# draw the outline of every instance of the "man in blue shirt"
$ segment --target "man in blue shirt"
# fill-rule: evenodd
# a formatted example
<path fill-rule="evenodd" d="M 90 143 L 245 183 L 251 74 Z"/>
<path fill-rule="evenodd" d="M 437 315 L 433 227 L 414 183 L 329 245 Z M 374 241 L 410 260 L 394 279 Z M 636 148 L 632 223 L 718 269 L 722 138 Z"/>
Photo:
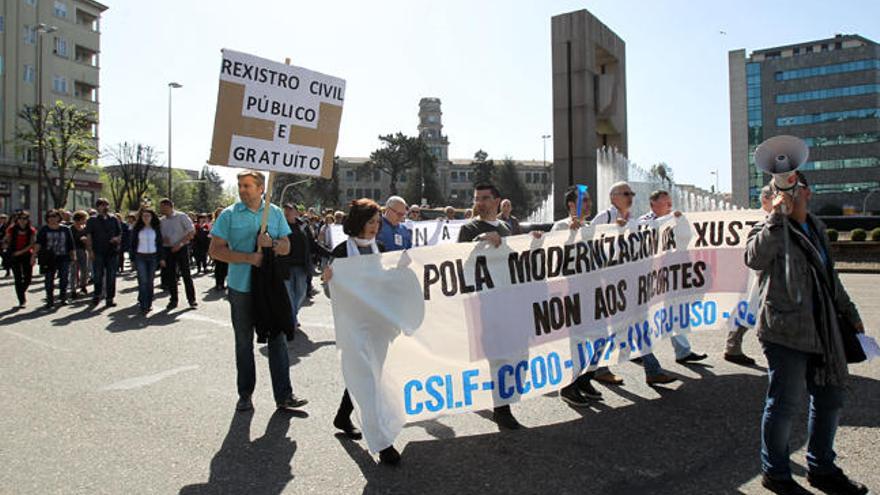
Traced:
<path fill-rule="evenodd" d="M 270 203 L 267 232 L 257 237 L 265 205 L 262 199 L 264 188 L 263 175 L 258 171 L 244 170 L 238 174 L 238 190 L 241 201 L 226 208 L 215 222 L 211 231 L 212 238 L 209 253 L 212 258 L 229 264 L 227 282 L 232 321 L 235 335 L 237 382 L 239 398 L 236 408 L 239 412 L 253 409 L 251 397 L 255 387 L 256 379 L 253 345 L 256 321 L 251 293 L 251 267 L 261 266 L 263 255 L 255 246 L 271 247 L 277 255 L 282 256 L 289 254 L 290 245 L 287 237 L 291 231 L 280 209 Z M 303 406 L 309 402 L 293 394 L 289 372 L 289 360 L 285 334 L 280 332 L 268 340 L 268 357 L 274 396 L 278 409 L 295 409 Z"/>
<path fill-rule="evenodd" d="M 386 202 L 385 209 L 382 219 L 382 224 L 376 238 L 380 242 L 384 245 L 386 251 L 406 250 L 412 247 L 412 232 L 402 223 L 405 219 L 407 212 L 407 206 L 406 202 L 402 197 L 396 196 L 390 196 Z"/>

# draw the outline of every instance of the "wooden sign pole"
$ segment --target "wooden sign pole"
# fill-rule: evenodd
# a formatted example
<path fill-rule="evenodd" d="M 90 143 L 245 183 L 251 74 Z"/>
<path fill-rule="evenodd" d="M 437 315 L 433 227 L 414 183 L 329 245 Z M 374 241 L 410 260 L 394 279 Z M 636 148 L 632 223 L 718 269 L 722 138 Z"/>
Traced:
<path fill-rule="evenodd" d="M 264 210 L 262 214 L 261 220 L 260 235 L 266 232 L 267 228 L 268 218 L 273 191 L 275 177 L 276 173 L 270 171 L 266 183 L 264 190 Z M 284 62 L 286 65 L 290 65 L 291 59 L 287 57 Z"/>

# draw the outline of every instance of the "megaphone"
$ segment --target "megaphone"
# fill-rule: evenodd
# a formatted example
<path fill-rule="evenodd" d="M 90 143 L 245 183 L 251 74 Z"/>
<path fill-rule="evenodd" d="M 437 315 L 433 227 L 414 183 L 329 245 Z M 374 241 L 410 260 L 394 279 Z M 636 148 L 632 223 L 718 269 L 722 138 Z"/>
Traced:
<path fill-rule="evenodd" d="M 772 182 L 777 191 L 789 191 L 795 188 L 797 184 L 796 170 L 807 161 L 809 154 L 809 149 L 806 143 L 798 137 L 787 135 L 782 135 L 767 139 L 756 148 L 754 158 L 756 166 L 766 173 L 772 175 Z"/>

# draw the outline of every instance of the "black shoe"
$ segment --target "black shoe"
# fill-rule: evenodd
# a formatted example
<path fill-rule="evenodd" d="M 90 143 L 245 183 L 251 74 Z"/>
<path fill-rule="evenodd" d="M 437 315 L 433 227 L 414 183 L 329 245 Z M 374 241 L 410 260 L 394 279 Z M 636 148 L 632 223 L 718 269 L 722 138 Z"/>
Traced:
<path fill-rule="evenodd" d="M 725 353 L 724 358 L 726 361 L 745 366 L 752 366 L 756 364 L 755 360 L 743 354 L 731 354 Z"/>
<path fill-rule="evenodd" d="M 869 490 L 866 486 L 850 479 L 846 476 L 840 468 L 835 468 L 833 473 L 825 475 L 815 475 L 808 472 L 807 479 L 810 485 L 826 493 L 832 494 L 849 495 L 860 495 L 867 494 Z"/>
<path fill-rule="evenodd" d="M 812 495 L 812 493 L 804 488 L 791 478 L 780 480 L 771 478 L 764 474 L 761 483 L 763 487 L 772 492 L 781 495 Z"/>
<path fill-rule="evenodd" d="M 573 407 L 588 407 L 590 403 L 588 399 L 582 395 L 578 389 L 577 385 L 574 383 L 560 389 L 559 396 L 564 402 Z"/>
<path fill-rule="evenodd" d="M 111 308 L 111 307 L 115 307 L 118 305 L 112 300 L 107 300 L 106 303 L 106 307 Z"/>
<path fill-rule="evenodd" d="M 93 297 L 91 301 L 91 305 L 96 306 L 100 303 L 100 299 L 95 297 Z"/>
<path fill-rule="evenodd" d="M 194 309 L 198 307 L 198 302 L 194 300 L 189 302 L 189 307 Z"/>
<path fill-rule="evenodd" d="M 176 308 L 178 305 L 178 301 L 171 301 L 166 305 L 166 309 L 169 310 Z"/>
<path fill-rule="evenodd" d="M 578 389 L 581 394 L 585 397 L 589 399 L 598 400 L 602 400 L 602 394 L 591 384 L 589 380 L 584 380 L 578 383 Z"/>
<path fill-rule="evenodd" d="M 50 301 L 48 301 L 41 307 L 44 309 L 52 309 L 54 305 L 54 303 Z"/>
<path fill-rule="evenodd" d="M 292 394 L 281 402 L 276 403 L 277 409 L 288 409 L 286 410 L 298 409 L 308 404 L 308 400 L 298 397 Z"/>
<path fill-rule="evenodd" d="M 500 406 L 502 407 L 495 408 L 493 414 L 493 421 L 495 421 L 497 425 L 503 429 L 514 430 L 522 428 L 522 426 L 511 413 L 510 406 Z"/>
<path fill-rule="evenodd" d="M 680 359 L 676 359 L 676 363 L 681 364 L 685 364 L 685 363 L 702 361 L 708 357 L 707 354 L 699 354 L 692 352 L 690 354 Z"/>
<path fill-rule="evenodd" d="M 63 306 L 68 304 L 68 300 L 65 298 L 61 298 L 59 302 L 59 305 Z"/>
<path fill-rule="evenodd" d="M 240 398 L 239 399 L 236 404 L 236 411 L 242 412 L 247 411 L 253 410 L 253 404 L 250 396 L 246 397 Z"/>
<path fill-rule="evenodd" d="M 643 362 L 643 358 L 641 357 L 638 357 L 631 359 L 631 362 L 638 364 L 642 364 Z"/>
<path fill-rule="evenodd" d="M 362 437 L 362 433 L 351 421 L 350 417 L 340 416 L 338 413 L 333 422 L 334 427 L 344 432 L 347 438 L 354 440 L 360 440 Z"/>
<path fill-rule="evenodd" d="M 385 449 L 379 452 L 380 463 L 388 465 L 396 465 L 400 463 L 401 457 L 399 453 L 393 446 L 390 446 Z"/>

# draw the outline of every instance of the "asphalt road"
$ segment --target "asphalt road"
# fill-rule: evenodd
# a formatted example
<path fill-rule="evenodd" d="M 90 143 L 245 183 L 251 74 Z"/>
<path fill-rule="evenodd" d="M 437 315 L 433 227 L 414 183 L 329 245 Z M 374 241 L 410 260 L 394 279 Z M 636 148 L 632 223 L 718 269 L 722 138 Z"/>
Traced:
<path fill-rule="evenodd" d="M 301 415 L 274 412 L 264 348 L 258 347 L 258 379 L 254 413 L 236 414 L 233 339 L 227 302 L 212 290 L 210 277 L 196 278 L 200 308 L 158 312 L 143 320 L 135 310 L 136 285 L 131 273 L 119 280 L 118 308 L 91 310 L 84 301 L 52 310 L 41 310 L 42 284 L 38 278 L 31 289 L 29 307 L 11 311 L 15 299 L 11 279 L 0 279 L 0 494 L 271 493 L 530 493 L 661 494 L 764 493 L 759 482 L 759 424 L 766 381 L 763 369 L 735 366 L 722 360 L 723 338 L 719 331 L 692 335 L 694 349 L 711 354 L 704 367 L 675 365 L 670 345 L 663 345 L 657 354 L 667 370 L 682 380 L 663 389 L 645 386 L 643 370 L 630 362 L 615 368 L 627 379 L 624 387 L 601 388 L 605 398 L 589 409 L 575 410 L 562 403 L 555 393 L 514 406 L 513 411 L 527 429 L 501 433 L 486 413 L 466 413 L 407 426 L 396 443 L 404 458 L 397 469 L 376 464 L 363 443 L 339 438 L 331 424 L 343 388 L 328 301 L 321 294 L 301 314 L 304 329 L 290 347 L 291 373 L 296 393 L 312 401 Z M 854 477 L 880 491 L 880 360 L 851 367 L 854 377 L 836 444 L 840 465 Z M 843 275 L 872 335 L 880 337 L 880 275 Z M 797 476 L 804 477 L 805 415 L 794 429 L 793 459 Z M 753 334 L 746 337 L 746 352 L 764 362 Z"/>

